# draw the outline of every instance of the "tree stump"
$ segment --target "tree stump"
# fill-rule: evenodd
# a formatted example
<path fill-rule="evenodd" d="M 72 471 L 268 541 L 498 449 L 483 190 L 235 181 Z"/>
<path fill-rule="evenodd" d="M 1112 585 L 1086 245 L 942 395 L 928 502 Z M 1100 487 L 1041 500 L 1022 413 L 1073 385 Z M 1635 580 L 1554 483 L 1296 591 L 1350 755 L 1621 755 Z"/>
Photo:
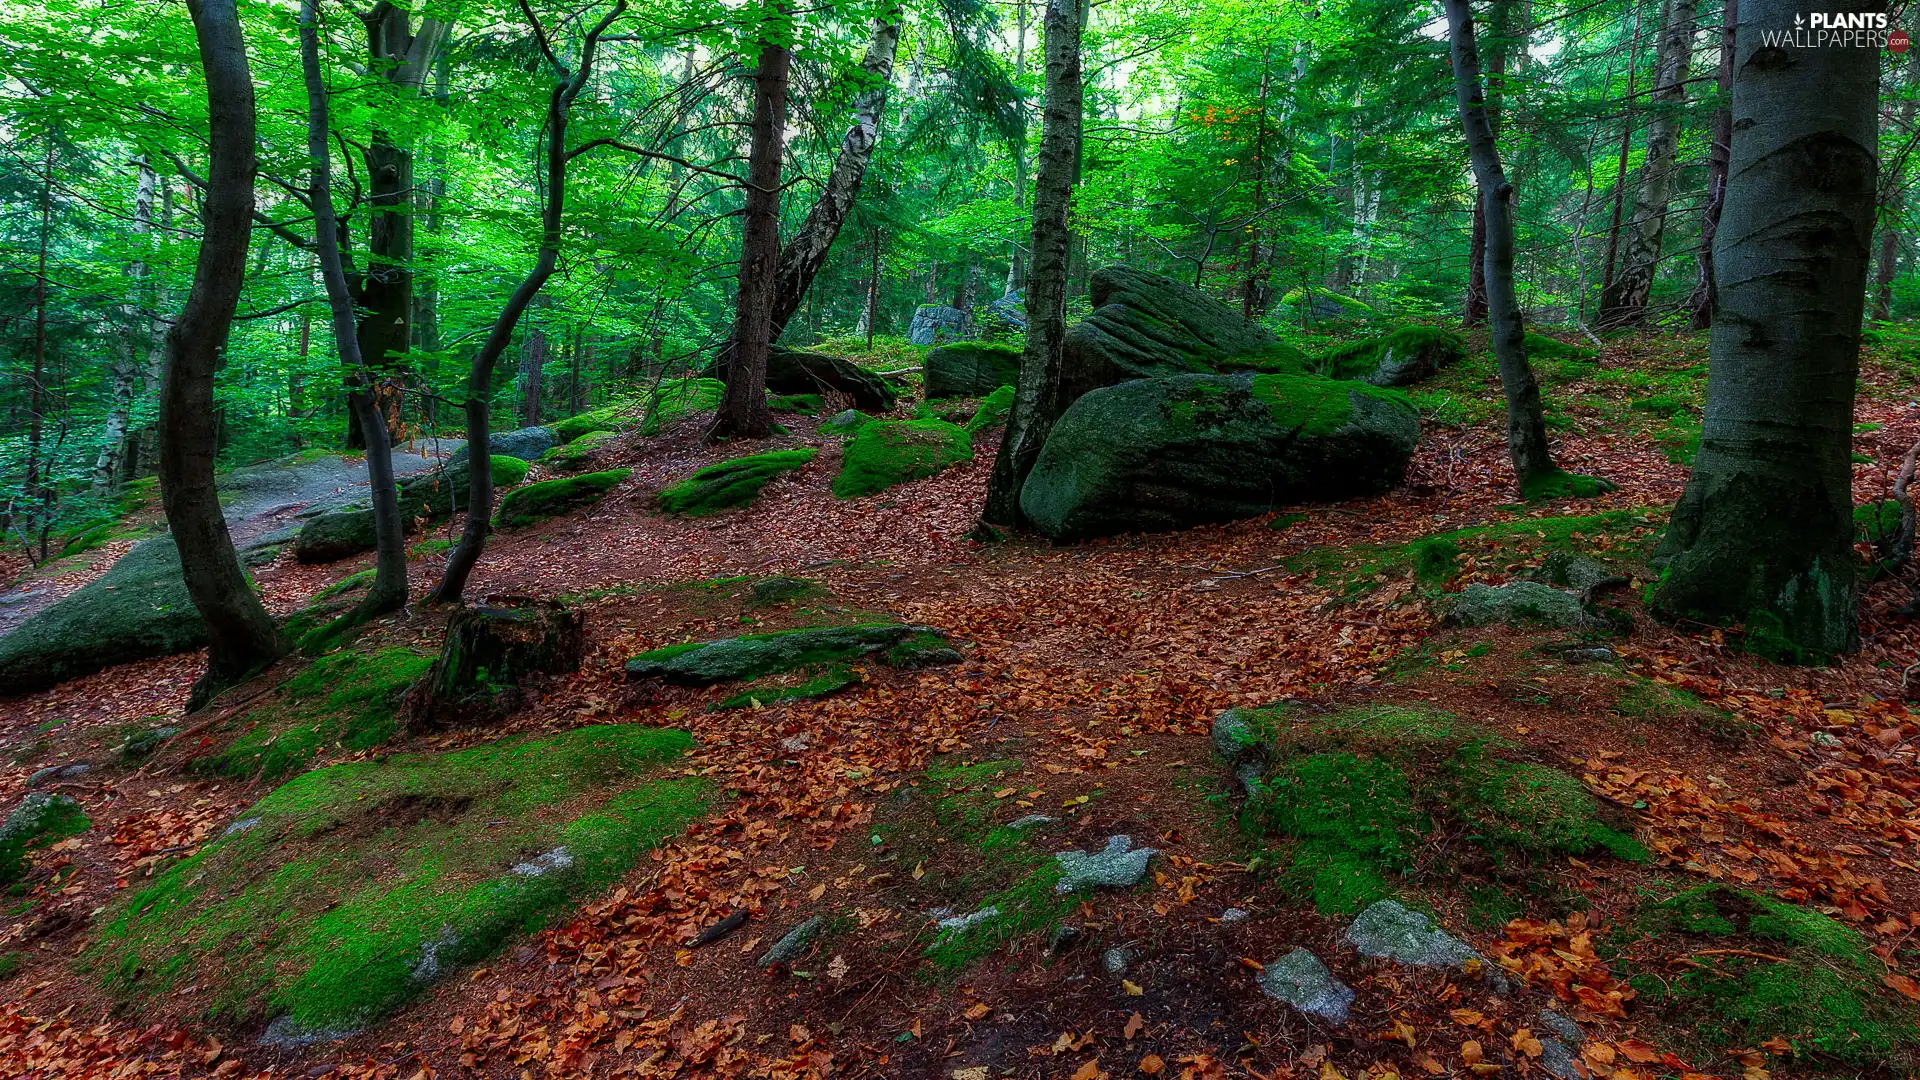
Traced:
<path fill-rule="evenodd" d="M 535 676 L 578 671 L 585 651 L 584 614 L 555 602 L 525 597 L 489 597 L 480 605 L 463 607 L 449 619 L 443 652 L 427 676 L 409 695 L 409 721 L 416 729 L 496 720 L 517 710 L 524 702 L 524 686 Z"/>

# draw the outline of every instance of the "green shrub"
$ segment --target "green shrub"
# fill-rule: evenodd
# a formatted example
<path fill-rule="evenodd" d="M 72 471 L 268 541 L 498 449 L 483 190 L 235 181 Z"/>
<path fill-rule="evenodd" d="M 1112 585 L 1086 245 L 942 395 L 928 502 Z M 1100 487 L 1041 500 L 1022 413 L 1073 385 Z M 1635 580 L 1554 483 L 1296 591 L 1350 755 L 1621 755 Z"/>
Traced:
<path fill-rule="evenodd" d="M 500 502 L 495 524 L 501 528 L 518 528 L 533 524 L 593 503 L 630 475 L 632 470 L 624 468 L 538 482 L 512 491 Z"/>
<path fill-rule="evenodd" d="M 841 470 L 831 489 L 837 498 L 846 499 L 869 495 L 913 479 L 930 476 L 973 457 L 971 438 L 965 429 L 935 418 L 905 421 L 875 421 L 861 426 L 844 450 Z"/>
<path fill-rule="evenodd" d="M 817 449 L 806 448 L 762 453 L 707 466 L 661 491 L 658 497 L 659 508 L 664 512 L 700 516 L 751 503 L 766 485 L 781 474 L 803 467 L 817 455 Z"/>

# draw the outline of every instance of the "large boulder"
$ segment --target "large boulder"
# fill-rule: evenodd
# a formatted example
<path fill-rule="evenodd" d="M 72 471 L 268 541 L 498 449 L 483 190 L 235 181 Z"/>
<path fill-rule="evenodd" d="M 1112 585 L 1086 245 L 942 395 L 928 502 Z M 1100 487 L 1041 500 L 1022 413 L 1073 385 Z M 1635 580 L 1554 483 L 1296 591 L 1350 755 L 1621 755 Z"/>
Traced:
<path fill-rule="evenodd" d="M 1095 309 L 1085 320 L 1068 330 L 1064 341 L 1062 401 L 1072 401 L 1088 391 L 1127 380 L 1193 373 L 1210 374 L 1237 369 L 1299 371 L 1303 356 L 1233 309 L 1186 283 L 1132 268 L 1116 266 L 1095 271 L 1090 283 L 1090 297 Z"/>
<path fill-rule="evenodd" d="M 657 679 L 677 685 L 702 686 L 748 679 L 812 665 L 851 661 L 875 654 L 889 666 L 909 669 L 958 662 L 961 658 L 940 633 L 930 627 L 907 624 L 877 623 L 802 629 L 670 646 L 636 656 L 627 663 L 628 676 L 638 679 Z"/>
<path fill-rule="evenodd" d="M 365 503 L 331 510 L 309 519 L 292 540 L 295 559 L 304 564 L 328 563 L 375 549 L 377 541 L 373 512 Z M 468 499 L 470 475 L 467 459 L 459 458 L 446 467 L 411 477 L 398 486 L 399 509 L 403 523 L 418 518 L 437 518 L 465 511 Z M 490 457 L 493 486 L 498 493 L 524 480 L 529 468 L 527 462 L 515 456 L 497 455 Z"/>
<path fill-rule="evenodd" d="M 877 374 L 870 372 L 843 358 L 821 353 L 773 346 L 769 351 L 766 390 L 778 394 L 822 394 L 832 391 L 848 395 L 857 408 L 870 411 L 885 411 L 894 405 L 897 395 L 893 387 Z M 725 367 L 717 359 L 704 374 L 708 377 L 726 381 Z"/>
<path fill-rule="evenodd" d="M 925 360 L 925 394 L 928 399 L 984 396 L 1004 385 L 1017 385 L 1022 352 L 1018 347 L 980 342 L 968 342 L 938 347 L 929 351 Z"/>
<path fill-rule="evenodd" d="M 974 458 L 971 436 L 966 429 L 943 420 L 930 418 L 904 421 L 872 421 L 858 428 L 842 453 L 841 469 L 830 488 L 837 499 L 847 499 L 870 495 L 908 481 L 934 475 L 953 465 Z"/>
<path fill-rule="evenodd" d="M 118 664 L 190 651 L 206 644 L 205 626 L 185 587 L 178 550 L 172 537 L 161 537 L 139 544 L 96 580 L 29 617 L 14 632 L 0 640 L 0 695 L 32 692 Z"/>
<path fill-rule="evenodd" d="M 1057 541 L 1140 531 L 1163 531 L 1260 515 L 1284 504 L 1377 494 L 1397 484 L 1419 440 L 1419 418 L 1413 406 L 1397 393 L 1363 384 L 1301 375 L 1185 375 L 1133 381 L 1084 394 L 1057 421 L 1021 492 L 1021 509 L 1040 531 Z"/>
<path fill-rule="evenodd" d="M 917 307 L 910 323 L 908 337 L 912 345 L 938 345 L 944 342 L 965 340 L 972 337 L 972 321 L 969 312 L 955 307 L 928 304 Z"/>
<path fill-rule="evenodd" d="M 1465 359 L 1466 347 L 1459 335 L 1443 328 L 1421 325 L 1407 325 L 1384 334 L 1355 341 L 1331 349 L 1307 361 L 1307 371 L 1331 378 L 1363 381 L 1377 386 L 1396 387 L 1414 385 Z"/>
<path fill-rule="evenodd" d="M 373 510 L 365 506 L 352 506 L 328 512 L 309 520 L 295 537 L 293 551 L 296 561 L 305 564 L 329 563 L 375 549 L 377 542 L 376 528 Z"/>
<path fill-rule="evenodd" d="M 546 451 L 562 441 L 551 428 L 536 426 L 509 431 L 491 433 L 488 440 L 490 456 L 507 456 L 530 462 L 538 460 Z M 449 468 L 464 462 L 468 459 L 468 448 L 463 446 L 451 455 L 448 462 Z"/>

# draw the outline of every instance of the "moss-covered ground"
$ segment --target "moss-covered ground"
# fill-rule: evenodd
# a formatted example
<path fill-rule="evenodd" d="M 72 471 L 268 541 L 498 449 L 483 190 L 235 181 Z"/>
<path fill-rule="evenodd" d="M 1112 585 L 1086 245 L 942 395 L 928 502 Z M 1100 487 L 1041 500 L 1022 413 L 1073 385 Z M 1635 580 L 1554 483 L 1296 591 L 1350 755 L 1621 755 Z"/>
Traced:
<path fill-rule="evenodd" d="M 593 503 L 632 473 L 627 468 L 606 471 L 542 481 L 516 489 L 500 501 L 495 518 L 496 526 L 502 528 L 519 528 L 534 524 Z"/>
<path fill-rule="evenodd" d="M 702 516 L 751 503 L 765 486 L 778 476 L 804 466 L 816 456 L 817 450 L 810 448 L 766 452 L 735 459 L 704 467 L 661 491 L 657 503 L 663 512 Z"/>
<path fill-rule="evenodd" d="M 247 780 L 276 780 L 302 769 L 323 753 L 369 750 L 389 742 L 399 731 L 398 716 L 402 695 L 431 668 L 434 656 L 403 647 L 386 647 L 370 651 L 342 650 L 318 658 L 270 697 L 234 717 L 213 734 L 222 741 L 219 750 L 191 762 L 195 771 Z"/>
<path fill-rule="evenodd" d="M 369 1023 L 466 963 L 486 957 L 512 936 L 537 929 L 576 897 L 604 887 L 701 811 L 708 794 L 701 780 L 662 776 L 662 770 L 692 744 L 685 732 L 612 724 L 450 752 L 342 764 L 303 774 L 267 795 L 210 844 L 127 897 L 106 917 L 85 962 L 115 994 L 129 1001 L 195 988 L 210 1018 L 236 1025 L 281 1020 L 287 1034 L 352 1030 Z"/>
<path fill-rule="evenodd" d="M 972 440 L 966 429 L 932 417 L 914 420 L 870 422 L 858 428 L 844 450 L 841 469 L 831 488 L 836 498 L 847 499 L 874 494 L 914 479 L 933 475 L 973 456 Z"/>

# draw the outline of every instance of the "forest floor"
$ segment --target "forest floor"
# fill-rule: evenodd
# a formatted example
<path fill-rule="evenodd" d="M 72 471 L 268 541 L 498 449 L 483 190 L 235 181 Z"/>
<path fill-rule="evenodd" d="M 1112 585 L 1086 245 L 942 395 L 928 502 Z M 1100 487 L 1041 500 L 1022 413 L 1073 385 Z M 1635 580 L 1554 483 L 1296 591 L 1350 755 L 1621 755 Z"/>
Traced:
<path fill-rule="evenodd" d="M 1444 589 L 1520 577 L 1552 546 L 1603 540 L 1628 565 L 1649 553 L 1687 473 L 1671 451 L 1697 412 L 1704 340 L 1612 343 L 1596 363 L 1545 367 L 1562 463 L 1621 485 L 1601 499 L 1530 507 L 1513 503 L 1489 367 L 1478 359 L 1420 397 L 1432 419 L 1404 484 L 1386 496 L 1224 525 L 1068 547 L 969 540 L 994 452 L 980 438 L 973 462 L 863 500 L 830 497 L 839 444 L 802 417 L 781 443 L 823 447 L 812 465 L 774 481 L 753 506 L 708 519 L 656 515 L 650 495 L 695 468 L 741 452 L 702 444 L 698 422 L 608 445 L 595 467 L 631 466 L 633 477 L 590 509 L 493 539 L 471 591 L 571 598 L 587 611 L 587 663 L 499 726 L 416 737 L 400 749 L 434 750 L 609 721 L 684 728 L 698 741 L 684 766 L 724 795 L 610 892 L 426 994 L 373 1031 L 292 1051 L 207 1020 L 197 985 L 129 1006 L 86 977 L 76 959 L 115 900 L 241 817 L 267 786 L 149 767 L 97 769 L 56 788 L 80 800 L 93 828 L 40 853 L 0 937 L 19 966 L 0 987 L 0 1071 L 23 1076 L 487 1076 L 1270 1077 L 1542 1076 L 1543 1006 L 1583 1026 L 1582 1069 L 1606 1077 L 1839 1075 L 1781 1041 L 1731 1047 L 1702 1037 L 1700 1018 L 1655 1007 L 1627 975 L 1649 969 L 1619 942 L 1649 897 L 1708 882 L 1732 883 L 1834 915 L 1865 934 L 1892 1000 L 1920 999 L 1912 935 L 1920 923 L 1920 771 L 1901 679 L 1920 648 L 1920 629 L 1893 614 L 1909 587 L 1883 580 L 1866 593 L 1862 652 L 1830 666 L 1785 667 L 1739 652 L 1719 630 L 1669 626 L 1646 616 L 1635 588 L 1615 597 L 1634 627 L 1604 640 L 1558 632 L 1442 629 L 1401 544 L 1441 532 L 1539 518 L 1462 544 Z M 1445 926 L 1517 978 L 1505 992 L 1459 971 L 1370 961 L 1339 941 L 1352 916 L 1325 914 L 1262 865 L 1263 844 L 1236 825 L 1229 779 L 1208 738 L 1220 710 L 1287 699 L 1307 708 L 1396 704 L 1443 709 L 1580 778 L 1653 852 L 1649 862 L 1563 857 L 1538 861 L 1515 890 L 1438 836 L 1404 883 Z M 1060 818 L 1043 843 L 1094 851 L 1118 833 L 1163 852 L 1141 889 L 1093 894 L 1065 916 L 1083 936 L 1055 954 L 1038 931 L 949 973 L 922 960 L 935 909 L 972 910 L 981 855 L 965 843 L 905 842 L 902 793 L 986 762 L 968 794 L 993 823 L 1039 812 Z M 939 628 L 964 648 L 961 666 L 880 674 L 818 701 L 711 711 L 722 692 L 630 684 L 621 665 L 645 649 L 815 621 L 871 612 Z M 0 802 L 13 803 L 37 768 L 106 757 L 131 723 L 179 713 L 199 656 L 131 664 L 0 704 Z M 1861 393 L 1857 498 L 1879 500 L 1920 427 L 1909 370 L 1872 365 Z M 1295 946 L 1308 946 L 1358 993 L 1347 1024 L 1320 1023 L 1263 994 L 1256 976 Z M 284 558 L 256 574 L 275 611 L 290 611 L 368 560 L 305 568 Z M 424 605 L 370 627 L 355 647 L 437 647 L 440 622 Z M 811 915 L 835 918 L 838 931 L 791 965 L 762 970 L 753 957 Z M 775 606 L 751 603 L 747 584 L 778 573 L 819 581 L 825 599 Z M 1612 662 L 1564 663 L 1546 649 L 1566 642 L 1611 648 Z M 711 946 L 689 948 L 698 932 L 745 908 L 745 925 Z M 1672 979 L 1712 949 L 1655 972 Z M 418 594 L 434 559 L 414 563 Z M 1844 1075 L 1896 1075 L 1872 1064 Z"/>

